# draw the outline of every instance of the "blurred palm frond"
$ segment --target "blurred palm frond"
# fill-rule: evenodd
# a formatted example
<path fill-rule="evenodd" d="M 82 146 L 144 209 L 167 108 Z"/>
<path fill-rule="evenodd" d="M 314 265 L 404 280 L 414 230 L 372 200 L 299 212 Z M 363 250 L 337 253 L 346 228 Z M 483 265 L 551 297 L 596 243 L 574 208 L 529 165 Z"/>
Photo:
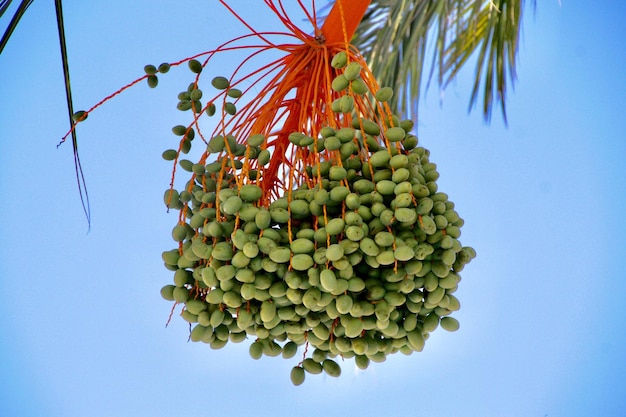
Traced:
<path fill-rule="evenodd" d="M 478 100 L 482 85 L 483 115 L 486 121 L 490 120 L 494 103 L 499 103 L 503 118 L 506 123 L 506 93 L 517 77 L 515 72 L 524 0 L 373 0 L 371 5 L 356 33 L 352 43 L 360 49 L 368 61 L 374 74 L 381 85 L 392 87 L 397 94 L 396 110 L 408 117 L 417 119 L 417 106 L 427 61 L 431 61 L 427 86 L 435 73 L 440 88 L 444 89 L 457 75 L 463 66 L 476 56 L 475 76 L 470 102 L 470 110 Z"/>

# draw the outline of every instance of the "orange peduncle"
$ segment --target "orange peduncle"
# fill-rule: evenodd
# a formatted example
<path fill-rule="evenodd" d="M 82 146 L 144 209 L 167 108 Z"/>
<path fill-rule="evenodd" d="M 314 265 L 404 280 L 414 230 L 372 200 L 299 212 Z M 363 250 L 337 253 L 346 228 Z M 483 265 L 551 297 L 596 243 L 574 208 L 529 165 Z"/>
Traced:
<path fill-rule="evenodd" d="M 362 19 L 371 1 L 372 0 L 337 0 L 326 19 L 321 29 L 327 44 L 344 43 L 348 44 Z M 344 27 L 346 35 L 348 39 L 344 39 Z"/>

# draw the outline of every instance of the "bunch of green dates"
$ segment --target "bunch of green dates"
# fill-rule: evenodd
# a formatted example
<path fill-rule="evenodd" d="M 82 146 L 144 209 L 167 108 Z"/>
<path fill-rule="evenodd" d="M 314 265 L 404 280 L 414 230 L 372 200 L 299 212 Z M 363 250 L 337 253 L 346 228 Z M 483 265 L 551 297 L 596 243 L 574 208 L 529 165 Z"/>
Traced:
<path fill-rule="evenodd" d="M 171 235 L 183 246 L 162 254 L 166 267 L 174 271 L 174 284 L 161 289 L 164 299 L 186 304 L 181 317 L 194 324 L 190 340 L 205 342 L 216 348 L 251 337 L 255 339 L 250 348 L 251 357 L 258 358 L 262 355 L 292 357 L 299 346 L 307 343 L 315 348 L 313 354 L 294 369 L 291 376 L 296 384 L 303 382 L 304 372 L 318 373 L 324 370 L 333 377 L 341 373 L 334 357 L 354 358 L 359 368 L 366 368 L 371 360 L 379 363 L 390 353 L 421 351 L 429 334 L 439 326 L 452 332 L 458 328 L 458 322 L 448 315 L 459 309 L 459 300 L 453 295 L 460 280 L 459 272 L 476 254 L 470 247 L 463 247 L 458 239 L 463 222 L 446 194 L 437 190 L 435 165 L 428 161 L 429 151 L 419 147 L 407 152 L 393 152 L 393 148 L 376 150 L 366 165 L 356 157 L 348 157 L 338 167 L 325 162 L 311 169 L 310 175 L 323 178 L 314 189 L 303 186 L 265 207 L 255 205 L 262 193 L 260 188 L 253 184 L 213 191 L 198 189 L 191 195 L 192 207 L 188 221 L 175 227 Z M 169 205 L 183 205 L 178 194 Z"/>
<path fill-rule="evenodd" d="M 365 370 L 371 361 L 383 362 L 388 354 L 421 351 L 430 333 L 439 327 L 452 332 L 459 328 L 459 322 L 450 315 L 461 307 L 454 294 L 461 279 L 459 272 L 477 255 L 471 247 L 463 246 L 459 240 L 463 222 L 446 193 L 438 191 L 436 164 L 429 162 L 429 151 L 418 145 L 417 137 L 410 133 L 413 124 L 393 116 L 383 124 L 355 116 L 349 126 L 339 128 L 323 127 L 316 139 L 296 131 L 288 137 L 293 146 L 334 158 L 320 158 L 319 163 L 304 169 L 305 182 L 268 202 L 253 170 L 245 171 L 240 159 L 220 160 L 204 164 L 181 160 L 180 165 L 194 175 L 183 191 L 167 190 L 164 199 L 169 208 L 181 210 L 181 220 L 171 232 L 179 247 L 162 253 L 166 268 L 174 272 L 174 283 L 161 288 L 164 299 L 185 305 L 181 317 L 193 325 L 190 338 L 218 349 L 228 344 L 251 340 L 249 351 L 254 360 L 266 355 L 293 358 L 301 345 L 312 355 L 303 358 L 292 368 L 291 379 L 296 386 L 302 384 L 307 373 L 340 376 L 341 369 L 336 358 L 354 358 L 357 367 Z M 262 135 L 252 135 L 243 145 L 231 137 L 216 136 L 207 143 L 214 153 L 227 147 L 233 155 L 256 160 L 259 167 L 269 163 L 269 154 Z M 358 69 L 347 64 L 342 78 L 332 88 L 345 91 L 358 77 Z M 335 111 L 345 113 L 354 110 L 340 98 L 333 105 Z M 389 89 L 383 88 L 375 96 L 381 103 L 392 97 Z"/>

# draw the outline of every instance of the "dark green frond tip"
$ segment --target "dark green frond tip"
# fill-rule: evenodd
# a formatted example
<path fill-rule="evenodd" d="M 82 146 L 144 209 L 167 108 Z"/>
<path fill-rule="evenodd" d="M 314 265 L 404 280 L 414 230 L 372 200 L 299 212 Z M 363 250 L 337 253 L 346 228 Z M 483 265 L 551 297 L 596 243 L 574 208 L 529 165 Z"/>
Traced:
<path fill-rule="evenodd" d="M 22 0 L 9 23 L 4 32 L 0 38 L 0 54 L 1 54 L 9 39 L 18 25 L 27 8 L 32 4 L 33 0 Z M 0 0 L 0 17 L 2 17 L 9 7 L 11 1 Z"/>

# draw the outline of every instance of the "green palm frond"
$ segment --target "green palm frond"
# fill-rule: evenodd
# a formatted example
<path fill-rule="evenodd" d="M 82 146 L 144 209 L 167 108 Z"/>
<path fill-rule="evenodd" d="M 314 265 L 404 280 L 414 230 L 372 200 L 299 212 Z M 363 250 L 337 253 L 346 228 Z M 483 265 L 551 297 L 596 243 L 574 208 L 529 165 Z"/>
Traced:
<path fill-rule="evenodd" d="M 74 113 L 69 71 L 69 67 L 63 19 L 62 0 L 55 0 L 55 5 L 57 25 L 59 37 L 62 62 L 63 68 L 67 107 L 70 126 L 73 124 L 73 117 Z M 90 210 L 90 206 L 88 193 L 78 151 L 78 146 L 76 130 L 72 129 L 71 133 L 74 156 L 76 179 L 78 185 L 79 193 L 84 212 L 87 220 L 89 226 L 91 221 Z"/>
<path fill-rule="evenodd" d="M 68 115 L 70 126 L 74 123 L 72 117 L 74 113 L 73 109 L 67 50 L 64 29 L 62 6 L 62 0 L 55 0 L 55 6 L 57 26 L 60 44 L 60 49 L 64 78 Z M 77 138 L 75 128 L 71 131 L 75 168 L 81 202 L 89 225 L 90 223 L 90 205 L 81 164 L 78 152 Z M 32 4 L 33 0 L 23 0 L 18 6 L 5 30 L 3 35 L 0 39 L 0 54 L 2 52 L 27 9 Z M 0 20 L 11 5 L 11 0 L 0 0 Z"/>
<path fill-rule="evenodd" d="M 8 41 L 28 7 L 32 4 L 33 0 L 23 0 L 18 7 L 6 28 L 0 41 L 0 52 L 1 54 Z M 0 20 L 9 7 L 12 0 L 0 0 Z"/>
<path fill-rule="evenodd" d="M 483 116 L 489 121 L 494 103 L 499 102 L 503 117 L 506 123 L 506 90 L 515 80 L 515 71 L 524 0 L 373 0 L 371 5 L 358 30 L 353 41 L 366 57 L 374 74 L 382 85 L 392 86 L 397 94 L 397 111 L 417 119 L 417 101 L 419 97 L 426 63 L 430 61 L 429 81 L 435 73 L 439 84 L 443 89 L 455 78 L 459 71 L 477 53 L 475 78 L 470 103 L 470 110 L 479 98 L 481 85 L 483 89 Z M 427 56 L 432 46 L 432 56 Z"/>
<path fill-rule="evenodd" d="M 2 16 L 6 11 L 10 5 L 11 4 L 11 0 L 0 0 L 0 19 Z"/>

